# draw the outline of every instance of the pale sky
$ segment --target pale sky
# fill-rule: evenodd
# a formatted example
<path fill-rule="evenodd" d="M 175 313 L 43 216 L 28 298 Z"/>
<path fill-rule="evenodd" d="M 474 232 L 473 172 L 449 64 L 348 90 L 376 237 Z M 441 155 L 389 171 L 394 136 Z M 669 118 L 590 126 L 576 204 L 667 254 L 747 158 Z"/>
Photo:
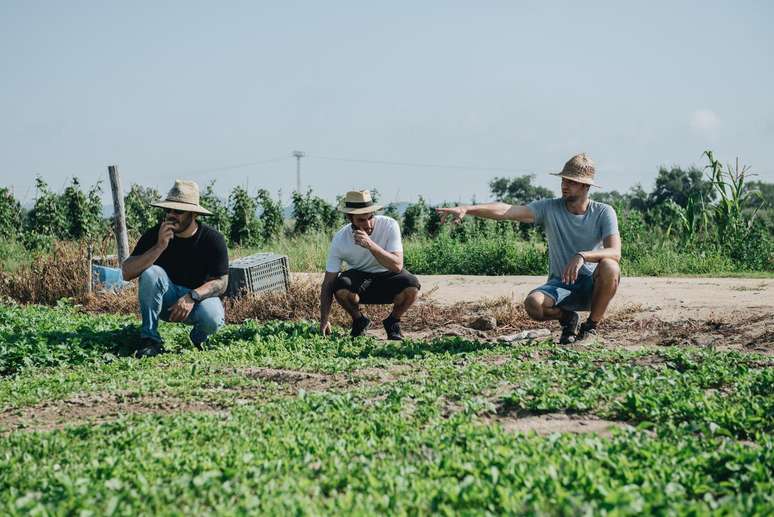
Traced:
<path fill-rule="evenodd" d="M 124 182 L 155 186 L 164 193 L 177 177 L 216 182 L 216 190 L 225 193 L 237 184 L 289 193 L 295 188 L 295 148 L 308 154 L 302 161 L 303 184 L 329 200 L 349 189 L 377 187 L 386 201 L 413 200 L 420 194 L 435 202 L 489 198 L 488 183 L 492 177 L 537 173 L 539 184 L 558 190 L 558 180 L 546 173 L 558 170 L 571 155 L 585 151 L 598 163 L 598 182 L 608 190 L 625 190 L 638 182 L 650 191 L 659 166 L 704 164 L 700 154 L 709 147 L 725 162 L 739 156 L 765 181 L 774 182 L 774 30 L 774 8 L 769 1 L 709 2 L 541 2 L 535 1 L 245 2 L 57 2 L 1 0 L 0 17 L 0 186 L 12 186 L 17 197 L 28 203 L 34 197 L 34 178 L 37 173 L 58 191 L 73 174 L 89 185 L 101 177 L 108 191 L 106 165 L 117 163 Z"/>

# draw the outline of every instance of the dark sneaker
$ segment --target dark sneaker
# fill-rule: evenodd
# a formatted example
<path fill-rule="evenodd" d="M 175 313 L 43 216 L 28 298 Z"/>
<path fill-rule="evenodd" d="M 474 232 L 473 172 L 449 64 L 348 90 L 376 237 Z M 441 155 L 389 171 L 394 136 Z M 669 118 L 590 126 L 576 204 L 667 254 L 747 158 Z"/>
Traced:
<path fill-rule="evenodd" d="M 362 316 L 353 322 L 350 334 L 352 337 L 356 337 L 364 335 L 366 331 L 370 326 L 371 322 L 366 316 L 360 315 Z"/>
<path fill-rule="evenodd" d="M 564 321 L 560 321 L 562 331 L 560 337 L 559 344 L 571 344 L 577 340 L 576 334 L 577 332 L 579 320 L 579 315 L 575 312 L 570 312 L 569 320 Z"/>
<path fill-rule="evenodd" d="M 388 340 L 403 340 L 403 336 L 401 332 L 400 321 L 389 317 L 382 322 L 386 332 Z"/>
<path fill-rule="evenodd" d="M 576 342 L 592 342 L 598 340 L 597 324 L 588 320 L 582 324 L 581 324 L 576 338 Z"/>
<path fill-rule="evenodd" d="M 162 343 L 148 338 L 144 338 L 141 343 L 140 348 L 135 352 L 135 358 L 152 357 L 165 353 L 165 350 Z"/>

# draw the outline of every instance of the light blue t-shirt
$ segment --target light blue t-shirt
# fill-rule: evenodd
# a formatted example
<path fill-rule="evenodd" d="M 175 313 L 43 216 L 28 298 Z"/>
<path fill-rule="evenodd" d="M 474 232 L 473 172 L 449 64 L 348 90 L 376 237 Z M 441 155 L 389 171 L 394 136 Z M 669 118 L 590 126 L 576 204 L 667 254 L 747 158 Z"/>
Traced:
<path fill-rule="evenodd" d="M 578 252 L 603 248 L 603 239 L 619 233 L 616 213 L 612 206 L 591 200 L 585 214 L 579 215 L 573 214 L 568 211 L 562 198 L 533 201 L 527 205 L 534 215 L 535 224 L 543 226 L 547 237 L 549 252 L 549 277 L 556 277 L 560 278 L 570 259 Z M 580 275 L 591 275 L 598 264 L 585 262 L 579 272 Z"/>

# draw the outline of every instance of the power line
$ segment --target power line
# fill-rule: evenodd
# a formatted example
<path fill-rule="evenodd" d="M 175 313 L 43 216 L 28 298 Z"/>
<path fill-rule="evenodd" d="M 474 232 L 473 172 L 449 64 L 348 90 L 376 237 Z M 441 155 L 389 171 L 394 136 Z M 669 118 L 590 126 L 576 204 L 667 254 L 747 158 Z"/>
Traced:
<path fill-rule="evenodd" d="M 307 157 L 315 158 L 324 160 L 348 162 L 374 164 L 396 166 L 404 166 L 430 168 L 457 169 L 464 170 L 494 171 L 497 172 L 530 172 L 536 169 L 520 169 L 500 167 L 485 167 L 465 165 L 440 164 L 428 163 L 402 162 L 392 161 L 359 159 L 336 157 L 330 157 L 306 154 Z"/>
<path fill-rule="evenodd" d="M 287 155 L 274 158 L 243 163 L 218 167 L 214 168 L 185 171 L 179 171 L 173 174 L 179 176 L 185 176 L 192 177 L 214 172 L 219 172 L 249 167 L 257 165 L 261 165 L 279 162 L 279 161 L 288 159 Z"/>

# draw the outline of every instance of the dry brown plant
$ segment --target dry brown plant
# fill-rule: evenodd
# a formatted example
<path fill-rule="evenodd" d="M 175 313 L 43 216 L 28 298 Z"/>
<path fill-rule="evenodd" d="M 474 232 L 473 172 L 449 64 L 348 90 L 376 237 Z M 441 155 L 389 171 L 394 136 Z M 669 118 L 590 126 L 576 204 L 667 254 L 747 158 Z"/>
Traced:
<path fill-rule="evenodd" d="M 51 253 L 39 256 L 33 259 L 29 265 L 20 267 L 12 272 L 0 271 L 0 296 L 10 298 L 22 303 L 28 303 L 52 305 L 64 297 L 80 299 L 88 292 L 88 246 L 82 243 L 74 242 L 56 242 Z"/>
<path fill-rule="evenodd" d="M 138 314 L 136 282 L 119 292 L 88 292 L 88 247 L 85 243 L 63 242 L 55 244 L 55 252 L 38 257 L 28 266 L 23 266 L 12 273 L 0 271 L 0 296 L 22 303 L 53 305 L 63 297 L 70 298 L 85 311 L 95 313 L 111 313 Z M 483 314 L 494 316 L 497 321 L 498 331 L 539 327 L 544 325 L 530 320 L 520 303 L 504 298 L 447 305 L 439 303 L 432 298 L 432 291 L 421 295 L 418 301 L 402 319 L 405 330 L 418 331 L 440 328 L 450 324 L 466 325 L 475 317 Z M 295 278 L 287 292 L 252 293 L 238 298 L 224 299 L 227 323 L 240 323 L 250 319 L 259 321 L 280 320 L 297 321 L 319 319 L 319 284 L 309 280 Z M 387 317 L 391 308 L 387 305 L 365 306 L 364 311 L 375 323 Z M 351 323 L 348 315 L 334 301 L 330 320 L 333 324 L 348 327 Z"/>

